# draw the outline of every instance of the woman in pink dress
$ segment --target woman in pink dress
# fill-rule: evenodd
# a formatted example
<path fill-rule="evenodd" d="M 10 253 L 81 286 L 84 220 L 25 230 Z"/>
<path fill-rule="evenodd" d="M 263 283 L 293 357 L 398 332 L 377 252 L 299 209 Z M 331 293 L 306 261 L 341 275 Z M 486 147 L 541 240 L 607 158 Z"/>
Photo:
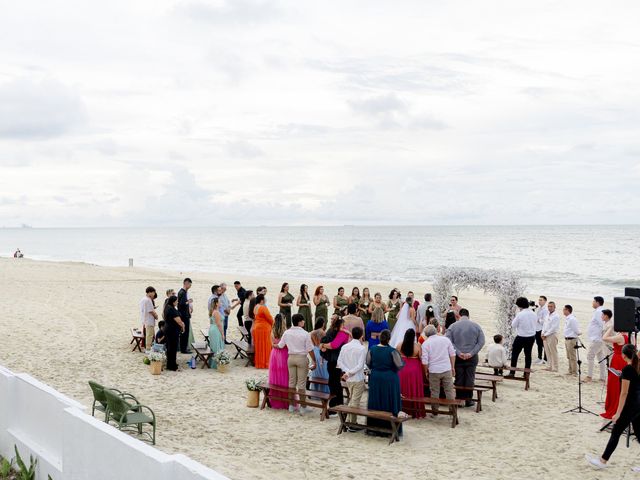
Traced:
<path fill-rule="evenodd" d="M 284 348 L 272 348 L 270 356 L 269 367 L 269 376 L 268 378 L 269 384 L 285 387 L 289 387 L 288 360 L 288 350 L 285 346 Z M 274 319 L 273 334 L 273 346 L 277 346 L 286 328 L 284 319 L 281 314 L 277 314 Z M 287 409 L 289 405 L 288 401 L 281 400 L 286 394 L 279 392 L 270 393 L 270 400 L 271 408 L 276 409 Z"/>
<path fill-rule="evenodd" d="M 421 361 L 421 350 L 420 346 L 416 341 L 416 334 L 414 329 L 409 329 L 405 332 L 403 342 L 397 345 L 396 348 L 400 353 L 405 365 L 399 372 L 400 386 L 402 396 L 407 397 L 419 398 L 424 397 L 424 390 L 423 367 Z M 424 405 L 413 402 L 407 402 L 403 400 L 402 405 L 405 412 L 415 418 L 422 418 L 426 416 Z"/>

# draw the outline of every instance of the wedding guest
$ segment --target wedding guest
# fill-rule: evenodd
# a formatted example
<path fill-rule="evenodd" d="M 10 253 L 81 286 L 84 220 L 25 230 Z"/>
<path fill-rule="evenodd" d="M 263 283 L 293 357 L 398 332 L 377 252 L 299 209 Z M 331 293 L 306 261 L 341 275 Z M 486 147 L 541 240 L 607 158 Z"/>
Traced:
<path fill-rule="evenodd" d="M 602 296 L 596 296 L 593 300 L 592 305 L 594 312 L 587 329 L 587 335 L 590 342 L 587 353 L 588 372 L 584 382 L 592 382 L 594 363 L 597 358 L 599 370 L 599 380 L 603 383 L 606 379 L 606 366 L 604 360 L 606 355 L 605 350 L 605 345 L 603 341 L 604 325 L 602 315 L 604 300 Z"/>
<path fill-rule="evenodd" d="M 262 294 L 265 298 L 265 304 L 266 306 L 268 302 L 267 299 L 267 288 L 264 286 L 260 286 L 256 288 L 256 296 Z"/>
<path fill-rule="evenodd" d="M 372 302 L 370 295 L 370 291 L 368 287 L 363 288 L 362 297 L 359 301 L 358 306 L 358 313 L 364 324 L 366 325 L 371 318 L 371 313 L 369 310 L 369 306 Z"/>
<path fill-rule="evenodd" d="M 424 369 L 429 381 L 430 393 L 430 397 L 439 399 L 441 386 L 444 391 L 446 399 L 453 400 L 455 396 L 453 380 L 453 376 L 455 369 L 456 352 L 450 340 L 445 336 L 437 335 L 437 329 L 430 325 L 425 328 L 425 333 L 427 340 L 422 344 L 421 351 L 421 359 Z"/>
<path fill-rule="evenodd" d="M 235 280 L 234 283 L 234 287 L 237 293 L 237 305 L 239 305 L 239 308 L 236 315 L 237 315 L 238 325 L 243 327 L 243 323 L 245 314 L 244 306 L 245 308 L 246 290 L 242 286 L 240 281 Z"/>
<path fill-rule="evenodd" d="M 273 340 L 269 363 L 269 374 L 268 379 L 270 385 L 290 388 L 288 361 L 289 352 L 287 346 L 279 347 L 280 342 L 286 330 L 286 322 L 281 314 L 277 314 L 274 318 L 272 333 Z M 289 398 L 282 393 L 270 391 L 269 399 L 272 409 L 288 409 L 293 412 L 293 407 L 288 400 L 283 400 L 283 398 Z"/>
<path fill-rule="evenodd" d="M 429 323 L 426 319 L 427 310 L 430 308 L 436 318 L 440 321 L 440 317 L 439 308 L 432 302 L 432 293 L 426 293 L 424 296 L 424 302 L 417 308 L 416 312 L 416 316 L 419 328 L 419 331 L 423 331 L 424 329 Z"/>
<path fill-rule="evenodd" d="M 369 349 L 366 362 L 370 372 L 368 387 L 369 387 L 367 409 L 385 411 L 397 416 L 401 409 L 401 398 L 400 383 L 398 373 L 403 367 L 402 359 L 398 351 L 388 344 L 392 333 L 386 328 L 380 334 L 380 344 Z M 367 425 L 390 428 L 389 422 L 371 418 L 367 418 Z M 366 431 L 371 435 L 382 435 L 373 431 Z M 402 425 L 400 425 L 398 433 L 402 434 Z"/>
<path fill-rule="evenodd" d="M 640 362 L 638 358 L 638 353 L 635 346 L 631 344 L 626 344 L 622 349 L 623 358 L 626 364 L 622 369 L 621 376 L 621 391 L 616 412 L 613 418 L 613 427 L 609 440 L 603 453 L 600 458 L 595 457 L 588 455 L 585 456 L 586 460 L 593 466 L 599 469 L 605 468 L 621 437 L 629 425 L 633 425 L 634 433 L 640 443 L 640 412 L 639 387 L 640 381 L 639 376 L 640 366 Z M 640 468 L 634 467 L 633 471 L 640 471 Z"/>
<path fill-rule="evenodd" d="M 254 309 L 254 313 L 255 317 L 253 329 L 254 359 L 254 364 L 257 369 L 265 369 L 269 367 L 269 362 L 272 345 L 271 337 L 274 320 L 268 308 L 265 304 L 265 298 L 263 294 L 259 294 L 256 298 L 256 305 Z"/>
<path fill-rule="evenodd" d="M 461 307 L 458 302 L 458 297 L 454 295 L 450 297 L 449 311 L 454 312 L 456 320 L 459 320 L 461 315 L 460 314 Z"/>
<path fill-rule="evenodd" d="M 164 320 L 160 320 L 158 323 L 158 330 L 155 335 L 154 344 L 163 346 L 166 351 L 166 324 Z"/>
<path fill-rule="evenodd" d="M 254 294 L 252 290 L 246 290 L 244 297 L 244 303 L 242 308 L 243 312 L 243 324 L 247 332 L 247 340 L 248 344 L 252 344 L 252 329 L 254 318 L 254 314 L 253 310 L 255 306 L 255 298 Z"/>
<path fill-rule="evenodd" d="M 404 366 L 399 373 L 401 392 L 404 397 L 416 398 L 420 398 L 424 396 L 424 390 L 423 369 L 421 359 L 421 347 L 416 341 L 416 334 L 414 329 L 409 329 L 405 332 L 403 341 L 394 348 L 399 351 L 404 362 Z M 411 414 L 412 418 L 422 418 L 426 416 L 424 404 L 412 402 L 403 402 L 404 411 Z"/>
<path fill-rule="evenodd" d="M 537 318 L 535 313 L 529 309 L 529 303 L 527 298 L 523 297 L 519 297 L 516 301 L 516 305 L 519 310 L 512 322 L 512 326 L 516 331 L 516 336 L 512 346 L 511 363 L 511 367 L 517 367 L 518 358 L 521 352 L 524 351 L 525 359 L 525 368 L 530 368 L 532 360 L 532 351 L 535 341 Z M 515 371 L 511 370 L 509 376 L 515 376 Z"/>
<path fill-rule="evenodd" d="M 329 381 L 328 362 L 322 357 L 320 347 L 322 339 L 325 335 L 325 319 L 320 317 L 315 323 L 315 327 L 310 334 L 311 340 L 314 346 L 314 353 L 316 368 L 313 373 L 313 378 L 317 378 Z M 318 383 L 311 382 L 309 388 L 311 390 L 319 391 L 325 393 L 330 393 L 329 386 Z"/>
<path fill-rule="evenodd" d="M 344 316 L 346 314 L 347 306 L 349 303 L 349 299 L 345 295 L 345 291 L 344 287 L 339 287 L 337 295 L 334 297 L 333 301 L 334 313 L 340 316 Z"/>
<path fill-rule="evenodd" d="M 219 308 L 223 318 L 225 344 L 231 344 L 226 339 L 226 334 L 228 326 L 228 319 L 232 308 L 233 308 L 231 303 L 226 293 L 227 287 L 226 283 L 221 283 L 219 290 L 220 291 L 219 298 Z"/>
<path fill-rule="evenodd" d="M 402 303 L 400 297 L 400 292 L 396 289 L 392 289 L 389 295 L 389 299 L 387 303 L 387 313 L 388 311 L 387 320 L 389 325 L 389 329 L 393 332 Z"/>
<path fill-rule="evenodd" d="M 379 337 L 382 331 L 390 329 L 389 328 L 388 324 L 384 317 L 384 311 L 382 306 L 374 308 L 371 319 L 366 323 L 366 337 L 369 347 L 370 348 L 379 344 Z M 381 294 L 376 294 L 377 298 Z"/>
<path fill-rule="evenodd" d="M 223 319 L 218 307 L 219 298 L 213 298 L 211 306 L 209 336 L 209 349 L 215 354 L 224 350 L 225 341 Z M 217 363 L 212 357 L 210 360 L 210 366 L 213 368 L 217 368 Z"/>
<path fill-rule="evenodd" d="M 494 343 L 488 348 L 485 360 L 487 361 L 488 365 L 494 368 L 494 375 L 503 375 L 503 367 L 508 366 L 507 352 L 503 344 L 503 335 L 497 334 L 493 336 Z"/>
<path fill-rule="evenodd" d="M 350 305 L 352 303 L 358 306 L 361 299 L 360 292 L 358 287 L 353 287 L 352 292 L 352 293 L 349 297 L 349 301 Z"/>
<path fill-rule="evenodd" d="M 350 333 L 344 329 L 344 320 L 337 315 L 333 315 L 331 327 L 325 336 L 322 340 L 321 348 L 322 356 L 328 361 L 329 383 L 330 393 L 335 396 L 328 402 L 331 407 L 343 404 L 343 392 L 341 382 L 342 371 L 337 367 L 337 360 L 342 346 L 349 342 L 351 339 Z"/>
<path fill-rule="evenodd" d="M 352 331 L 352 340 L 343 346 L 339 354 L 337 362 L 337 367 L 343 372 L 342 378 L 346 383 L 349 394 L 349 399 L 348 406 L 359 408 L 362 396 L 365 389 L 365 380 L 364 371 L 367 352 L 367 348 L 362 344 L 363 329 L 357 325 Z M 349 414 L 349 421 L 353 423 L 357 423 L 357 416 L 354 414 Z M 348 307 L 355 306 L 355 303 L 350 303 Z M 354 432 L 355 430 L 348 428 L 347 431 Z"/>
<path fill-rule="evenodd" d="M 382 297 L 380 293 L 376 292 L 373 302 L 370 303 L 369 308 L 369 312 L 372 316 L 375 309 L 381 309 L 384 316 L 388 311 L 387 304 L 382 301 Z"/>
<path fill-rule="evenodd" d="M 563 313 L 565 316 L 565 325 L 564 332 L 566 353 L 568 361 L 568 375 L 577 375 L 577 361 L 576 346 L 578 338 L 581 334 L 577 318 L 573 314 L 573 309 L 571 305 L 564 305 Z"/>
<path fill-rule="evenodd" d="M 315 291 L 313 299 L 313 302 L 315 306 L 315 317 L 316 321 L 320 316 L 325 319 L 329 318 L 328 315 L 328 307 L 330 303 L 328 297 L 324 293 L 324 286 L 318 286 Z"/>
<path fill-rule="evenodd" d="M 542 331 L 545 321 L 549 314 L 548 308 L 546 304 L 547 302 L 547 296 L 541 295 L 538 301 L 538 308 L 536 312 L 536 316 L 537 318 L 535 340 L 537 347 L 537 358 L 534 364 L 546 364 L 547 356 L 544 350 L 544 342 L 542 338 Z"/>
<path fill-rule="evenodd" d="M 469 312 L 465 307 L 459 310 L 460 318 L 447 330 L 446 335 L 451 341 L 454 347 L 456 355 L 455 364 L 455 385 L 463 387 L 474 387 L 475 383 L 475 373 L 478 362 L 478 354 L 485 343 L 485 336 L 480 326 L 469 319 Z M 473 394 L 473 390 L 459 390 L 457 393 L 457 398 L 464 399 L 466 406 L 471 406 L 475 403 L 471 398 Z"/>
<path fill-rule="evenodd" d="M 296 305 L 298 306 L 298 313 L 303 315 L 305 319 L 305 330 L 309 332 L 312 330 L 313 322 L 312 318 L 309 293 L 308 292 L 308 287 L 306 284 L 302 284 L 300 288 L 300 293 L 296 301 Z M 327 318 L 322 317 L 324 321 Z"/>
<path fill-rule="evenodd" d="M 416 299 L 413 291 L 408 291 L 406 296 L 411 298 L 411 305 L 416 312 L 417 312 L 418 309 L 420 305 L 420 302 Z"/>
<path fill-rule="evenodd" d="M 558 352 L 557 350 L 558 336 L 560 325 L 560 319 L 559 315 L 556 311 L 556 307 L 555 302 L 549 302 L 545 306 L 547 309 L 541 334 L 541 339 L 542 337 L 546 357 L 548 361 L 548 366 L 547 370 L 554 372 L 558 372 Z"/>
<path fill-rule="evenodd" d="M 155 310 L 155 305 L 154 301 L 157 297 L 157 293 L 154 287 L 150 286 L 146 288 L 146 293 L 140 302 L 140 308 L 141 322 L 145 337 L 145 346 L 147 350 L 150 350 L 153 344 L 153 340 L 155 336 L 155 326 L 158 316 Z"/>
<path fill-rule="evenodd" d="M 605 419 L 612 420 L 617 410 L 620 393 L 620 379 L 618 375 L 610 370 L 621 371 L 626 364 L 622 355 L 622 347 L 627 344 L 629 339 L 627 334 L 615 332 L 612 324 L 603 337 L 603 341 L 613 345 L 613 352 L 610 363 L 610 369 L 608 372 L 606 397 L 605 400 L 605 412 L 600 415 Z M 611 310 L 603 309 L 602 314 L 606 321 L 610 320 L 613 316 Z"/>
<path fill-rule="evenodd" d="M 165 321 L 167 342 L 167 370 L 177 371 L 178 367 L 176 359 L 179 345 L 180 334 L 185 332 L 185 325 L 177 308 L 178 304 L 178 296 L 170 296 L 167 301 L 163 314 L 163 320 Z"/>
<path fill-rule="evenodd" d="M 181 319 L 185 326 L 184 332 L 180 337 L 180 352 L 184 354 L 190 354 L 191 350 L 188 344 L 188 335 L 190 327 L 191 311 L 193 300 L 188 298 L 188 290 L 192 287 L 192 282 L 190 278 L 185 278 L 183 281 L 183 286 L 178 293 L 178 309 Z"/>
<path fill-rule="evenodd" d="M 292 314 L 291 307 L 294 300 L 293 295 L 289 291 L 289 284 L 285 282 L 282 284 L 280 293 L 279 293 L 277 302 L 280 309 L 280 314 L 284 316 L 286 323 L 287 328 L 290 328 L 292 326 L 292 322 L 291 318 Z"/>
<path fill-rule="evenodd" d="M 450 311 L 446 313 L 445 324 L 445 331 L 449 329 L 456 321 L 456 316 L 455 312 L 451 311 Z"/>
<path fill-rule="evenodd" d="M 356 327 L 360 327 L 364 333 L 365 326 L 362 319 L 356 315 L 357 306 L 354 302 L 347 305 L 347 315 L 343 316 L 344 322 L 344 328 L 350 332 Z"/>

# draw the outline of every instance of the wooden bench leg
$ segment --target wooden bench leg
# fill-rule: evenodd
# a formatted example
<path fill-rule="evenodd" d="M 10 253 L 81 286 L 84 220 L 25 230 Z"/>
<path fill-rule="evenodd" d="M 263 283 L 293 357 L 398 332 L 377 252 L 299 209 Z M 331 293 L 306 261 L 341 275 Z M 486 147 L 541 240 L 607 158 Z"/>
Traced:
<path fill-rule="evenodd" d="M 493 390 L 492 397 L 492 401 L 495 402 L 498 397 L 497 392 L 497 383 L 496 381 L 492 381 L 492 392 Z"/>
<path fill-rule="evenodd" d="M 394 441 L 399 441 L 398 432 L 398 425 L 395 421 L 391 421 L 391 430 L 392 428 L 391 437 L 389 443 L 390 446 Z"/>
<path fill-rule="evenodd" d="M 328 417 L 328 400 L 322 400 L 322 407 L 321 416 L 320 420 L 323 421 Z"/>
<path fill-rule="evenodd" d="M 345 426 L 346 418 L 346 413 L 342 412 L 338 412 L 340 421 L 341 422 L 338 430 L 337 435 L 339 435 L 344 431 L 346 430 L 346 424 Z"/>
<path fill-rule="evenodd" d="M 529 390 L 530 384 L 530 376 L 529 372 L 525 372 L 525 390 Z"/>
<path fill-rule="evenodd" d="M 265 389 L 267 388 L 263 389 L 262 390 L 264 396 L 263 401 L 261 405 L 261 410 L 265 408 L 268 402 L 269 396 L 269 389 Z"/>
<path fill-rule="evenodd" d="M 478 398 L 477 400 L 476 409 L 476 413 L 478 413 L 482 411 L 482 407 L 481 403 L 482 399 L 482 390 L 478 390 L 477 393 Z"/>
<path fill-rule="evenodd" d="M 457 406 L 455 405 L 451 405 L 450 407 L 450 411 L 452 418 L 452 424 L 451 428 L 455 428 L 456 426 L 459 422 L 457 412 Z"/>

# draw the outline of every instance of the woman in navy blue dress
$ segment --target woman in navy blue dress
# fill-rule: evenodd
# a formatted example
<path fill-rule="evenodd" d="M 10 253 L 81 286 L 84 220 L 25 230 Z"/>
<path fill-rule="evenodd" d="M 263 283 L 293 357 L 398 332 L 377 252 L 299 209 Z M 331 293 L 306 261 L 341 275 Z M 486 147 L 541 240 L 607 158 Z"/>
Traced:
<path fill-rule="evenodd" d="M 388 345 L 391 335 L 390 330 L 386 329 L 380 333 L 380 344 L 369 349 L 366 362 L 370 370 L 369 383 L 368 409 L 372 410 L 387 411 L 397 416 L 401 409 L 401 392 L 398 371 L 404 366 L 399 351 Z M 369 418 L 366 425 L 391 428 L 390 422 Z M 399 434 L 403 431 L 400 425 Z"/>
<path fill-rule="evenodd" d="M 384 310 L 381 308 L 377 308 L 373 310 L 371 319 L 367 323 L 365 329 L 365 337 L 368 341 L 369 345 L 369 349 L 379 344 L 380 342 L 379 338 L 382 331 L 389 328 L 388 322 L 385 319 L 384 314 Z"/>

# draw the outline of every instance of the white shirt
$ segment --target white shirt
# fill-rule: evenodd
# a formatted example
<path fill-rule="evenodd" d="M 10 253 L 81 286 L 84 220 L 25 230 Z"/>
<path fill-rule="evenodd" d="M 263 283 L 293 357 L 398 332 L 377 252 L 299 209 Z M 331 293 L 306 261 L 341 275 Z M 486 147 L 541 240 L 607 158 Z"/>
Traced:
<path fill-rule="evenodd" d="M 503 345 L 495 343 L 489 346 L 486 356 L 487 361 L 490 366 L 496 368 L 500 368 L 508 365 L 507 353 Z"/>
<path fill-rule="evenodd" d="M 565 323 L 564 334 L 565 338 L 576 338 L 581 335 L 577 318 L 573 314 L 569 314 L 565 319 Z"/>
<path fill-rule="evenodd" d="M 555 334 L 559 332 L 560 320 L 560 316 L 555 310 L 553 313 L 549 313 L 546 318 L 542 330 L 542 335 L 546 337 Z"/>
<path fill-rule="evenodd" d="M 593 316 L 588 326 L 587 334 L 589 341 L 593 342 L 597 342 L 602 341 L 604 324 L 602 320 L 602 311 L 604 307 L 600 306 L 594 310 Z"/>
<path fill-rule="evenodd" d="M 358 340 L 354 339 L 342 346 L 337 362 L 337 367 L 348 375 L 347 382 L 360 382 L 365 380 L 364 371 L 367 353 L 366 347 Z"/>
<path fill-rule="evenodd" d="M 313 350 L 313 345 L 309 333 L 301 327 L 293 326 L 291 328 L 285 331 L 278 345 L 279 348 L 287 347 L 289 355 L 304 355 Z"/>
<path fill-rule="evenodd" d="M 516 315 L 512 322 L 512 327 L 516 329 L 516 335 L 523 337 L 528 337 L 535 336 L 536 333 L 537 317 L 535 313 L 529 309 L 523 309 Z"/>
<path fill-rule="evenodd" d="M 151 312 L 154 312 L 154 308 L 152 300 L 147 295 L 141 299 L 140 304 L 140 309 L 141 321 L 142 325 L 147 326 L 155 326 L 155 319 Z"/>
<path fill-rule="evenodd" d="M 537 319 L 536 332 L 542 330 L 546 319 L 549 315 L 549 313 L 547 305 L 546 304 L 541 307 L 539 307 L 536 313 L 537 317 Z"/>
<path fill-rule="evenodd" d="M 422 356 L 421 354 L 422 363 L 428 367 L 429 372 L 434 373 L 444 373 L 452 369 L 450 357 L 455 357 L 456 353 L 452 343 L 446 336 L 432 335 L 422 344 Z"/>

